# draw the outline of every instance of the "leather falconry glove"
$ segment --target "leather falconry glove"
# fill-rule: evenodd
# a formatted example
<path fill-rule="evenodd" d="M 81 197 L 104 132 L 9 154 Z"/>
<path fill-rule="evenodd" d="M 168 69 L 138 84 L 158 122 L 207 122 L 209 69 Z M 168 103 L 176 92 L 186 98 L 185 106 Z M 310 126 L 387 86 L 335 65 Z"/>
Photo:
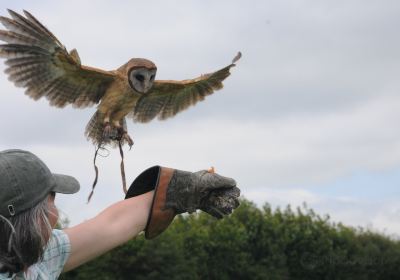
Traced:
<path fill-rule="evenodd" d="M 145 235 L 146 239 L 151 239 L 157 236 L 165 230 L 170 224 L 176 215 L 187 212 L 191 213 L 196 211 L 196 209 L 200 209 L 217 218 L 221 218 L 225 215 L 231 214 L 233 210 L 239 206 L 239 202 L 240 190 L 236 186 L 235 180 L 209 171 L 204 170 L 196 172 L 189 172 L 158 166 L 154 166 L 141 173 L 132 183 L 126 195 L 126 199 L 132 197 L 140 195 L 149 191 L 154 190 L 154 196 L 149 216 L 145 230 Z"/>

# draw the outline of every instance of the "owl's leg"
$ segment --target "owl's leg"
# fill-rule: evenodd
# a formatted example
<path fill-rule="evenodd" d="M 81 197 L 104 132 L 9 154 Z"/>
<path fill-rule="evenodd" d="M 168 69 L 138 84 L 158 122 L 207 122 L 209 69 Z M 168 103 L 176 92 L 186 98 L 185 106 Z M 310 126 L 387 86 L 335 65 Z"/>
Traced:
<path fill-rule="evenodd" d="M 105 117 L 103 122 L 104 128 L 103 132 L 104 132 L 105 135 L 109 135 L 111 131 L 110 118 L 108 115 L 107 117 Z"/>
<path fill-rule="evenodd" d="M 116 121 L 113 123 L 115 127 L 116 127 L 118 132 L 118 137 L 116 137 L 122 141 L 126 141 L 130 148 L 131 148 L 134 143 L 132 139 L 129 135 L 127 131 L 127 127 L 125 118 L 124 118 L 120 121 Z"/>
<path fill-rule="evenodd" d="M 103 138 L 108 140 L 109 139 L 115 140 L 118 137 L 117 132 L 114 127 L 113 128 L 110 122 L 110 115 L 108 115 L 104 118 L 103 123 Z"/>

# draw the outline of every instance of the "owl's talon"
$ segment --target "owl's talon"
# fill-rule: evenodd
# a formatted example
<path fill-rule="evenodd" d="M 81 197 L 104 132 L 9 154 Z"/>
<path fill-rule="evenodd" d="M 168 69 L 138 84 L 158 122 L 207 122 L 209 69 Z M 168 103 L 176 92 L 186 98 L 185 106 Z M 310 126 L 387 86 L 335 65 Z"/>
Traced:
<path fill-rule="evenodd" d="M 132 139 L 128 134 L 129 133 L 124 133 L 122 137 L 122 139 L 126 140 L 128 144 L 130 149 L 132 148 L 130 147 L 132 147 L 134 143 Z"/>
<path fill-rule="evenodd" d="M 117 140 L 123 141 L 125 140 L 131 149 L 134 143 L 132 139 L 127 132 L 123 127 L 119 127 L 117 128 L 118 134 Z"/>
<path fill-rule="evenodd" d="M 134 143 L 132 139 L 126 131 L 123 131 L 121 134 L 121 138 L 119 139 L 127 141 L 127 145 L 128 143 L 130 150 L 131 148 L 132 147 Z"/>

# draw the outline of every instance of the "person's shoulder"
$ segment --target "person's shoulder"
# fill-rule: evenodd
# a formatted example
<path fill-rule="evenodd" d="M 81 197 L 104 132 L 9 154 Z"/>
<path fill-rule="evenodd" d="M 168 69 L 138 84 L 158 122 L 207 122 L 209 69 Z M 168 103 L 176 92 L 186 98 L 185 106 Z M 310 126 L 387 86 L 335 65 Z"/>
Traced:
<path fill-rule="evenodd" d="M 52 276 L 48 279 L 57 279 L 62 271 L 65 264 L 70 254 L 70 250 L 71 248 L 69 239 L 67 235 L 63 230 L 53 229 L 51 236 L 45 249 L 42 261 L 38 265 L 37 263 L 37 268 L 43 271 L 46 271 L 46 275 Z"/>
<path fill-rule="evenodd" d="M 68 246 L 70 245 L 70 241 L 67 234 L 62 230 L 57 229 L 53 229 L 51 233 L 51 236 L 48 242 L 48 247 L 52 247 L 57 246 L 55 247 L 64 246 Z"/>
<path fill-rule="evenodd" d="M 52 236 L 62 236 L 67 234 L 63 231 L 64 230 L 59 229 L 52 229 Z"/>
<path fill-rule="evenodd" d="M 56 229 L 53 229 L 49 240 L 44 253 L 44 260 L 54 258 L 55 256 L 64 255 L 68 255 L 70 252 L 70 242 L 68 236 L 64 231 Z"/>

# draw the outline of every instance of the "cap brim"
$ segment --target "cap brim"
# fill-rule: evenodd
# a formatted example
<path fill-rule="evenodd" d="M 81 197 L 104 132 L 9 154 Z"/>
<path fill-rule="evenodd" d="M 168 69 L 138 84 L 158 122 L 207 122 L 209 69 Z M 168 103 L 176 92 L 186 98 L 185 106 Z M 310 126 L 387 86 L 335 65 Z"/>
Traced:
<path fill-rule="evenodd" d="M 55 178 L 56 183 L 55 187 L 51 190 L 57 193 L 68 194 L 72 194 L 78 192 L 80 188 L 80 184 L 79 183 L 74 177 L 66 175 L 58 174 L 53 174 L 54 180 Z"/>

